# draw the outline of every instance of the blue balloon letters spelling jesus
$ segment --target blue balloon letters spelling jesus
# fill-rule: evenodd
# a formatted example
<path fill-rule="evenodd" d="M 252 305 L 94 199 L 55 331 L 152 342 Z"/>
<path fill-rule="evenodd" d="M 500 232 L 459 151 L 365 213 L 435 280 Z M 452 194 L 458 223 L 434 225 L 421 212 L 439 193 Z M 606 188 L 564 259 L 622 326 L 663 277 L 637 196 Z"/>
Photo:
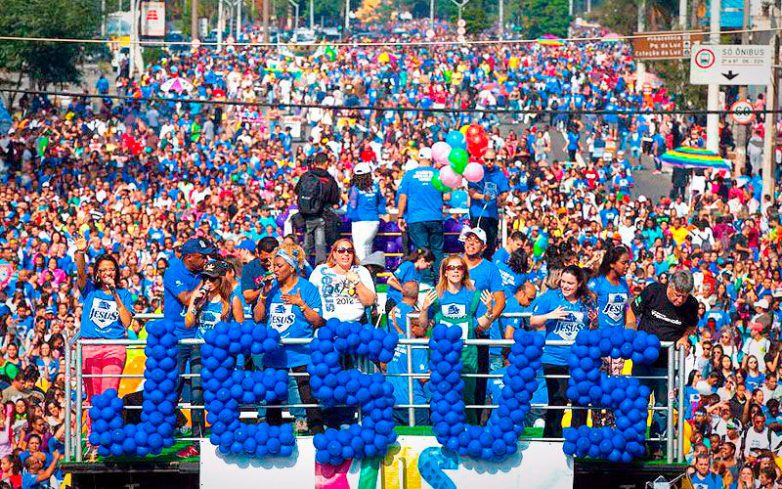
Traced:
<path fill-rule="evenodd" d="M 502 396 L 486 427 L 470 426 L 465 423 L 461 355 L 464 346 L 460 328 L 437 325 L 432 332 L 430 351 L 433 431 L 441 444 L 463 456 L 498 461 L 515 452 L 536 383 L 535 376 L 539 368 L 543 345 L 542 335 L 517 329 L 503 382 Z M 391 360 L 398 340 L 397 335 L 367 326 L 330 320 L 311 343 L 312 359 L 308 369 L 314 394 L 328 407 L 340 404 L 363 406 L 363 424 L 355 424 L 344 430 L 330 429 L 314 438 L 319 463 L 339 464 L 348 459 L 384 454 L 395 438 L 393 416 L 393 388 L 380 374 L 364 375 L 354 369 L 345 371 L 340 367 L 340 354 L 357 354 L 382 363 Z M 287 397 L 287 371 L 270 369 L 258 373 L 236 370 L 236 355 L 267 353 L 279 347 L 279 333 L 247 321 L 243 324 L 221 323 L 205 336 L 205 344 L 201 347 L 204 396 L 212 429 L 210 439 L 222 452 L 261 457 L 268 455 L 289 456 L 295 447 L 292 426 L 244 425 L 239 420 L 239 405 L 282 400 Z M 609 329 L 579 333 L 569 360 L 572 378 L 567 395 L 582 405 L 590 404 L 616 408 L 617 428 L 590 429 L 586 427 L 565 430 L 565 453 L 627 461 L 643 452 L 648 389 L 635 379 L 607 376 L 599 371 L 600 357 L 631 358 L 637 363 L 651 363 L 658 357 L 660 344 L 656 336 L 623 329 Z M 140 425 L 122 423 L 123 404 L 114 389 L 94 397 L 89 415 L 92 420 L 91 444 L 104 456 L 156 454 L 174 443 L 177 395 L 176 338 L 170 325 L 161 321 L 148 324 L 143 410 Z"/>

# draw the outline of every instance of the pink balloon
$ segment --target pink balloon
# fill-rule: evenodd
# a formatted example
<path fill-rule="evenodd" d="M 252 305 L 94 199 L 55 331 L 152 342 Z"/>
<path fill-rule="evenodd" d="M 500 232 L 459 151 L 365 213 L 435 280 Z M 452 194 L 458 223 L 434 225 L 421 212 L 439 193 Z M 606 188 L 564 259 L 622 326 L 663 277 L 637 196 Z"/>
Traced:
<path fill-rule="evenodd" d="M 484 169 L 482 165 L 478 163 L 472 162 L 467 165 L 462 175 L 468 182 L 474 183 L 478 182 L 483 179 L 484 175 Z"/>
<path fill-rule="evenodd" d="M 448 165 L 448 157 L 450 153 L 451 149 L 450 145 L 443 141 L 441 141 L 434 144 L 431 149 L 432 153 L 432 158 L 434 162 L 443 165 Z"/>
<path fill-rule="evenodd" d="M 461 186 L 462 180 L 462 176 L 454 172 L 454 170 L 449 166 L 443 166 L 440 170 L 440 181 L 446 186 L 452 188 L 456 188 Z"/>

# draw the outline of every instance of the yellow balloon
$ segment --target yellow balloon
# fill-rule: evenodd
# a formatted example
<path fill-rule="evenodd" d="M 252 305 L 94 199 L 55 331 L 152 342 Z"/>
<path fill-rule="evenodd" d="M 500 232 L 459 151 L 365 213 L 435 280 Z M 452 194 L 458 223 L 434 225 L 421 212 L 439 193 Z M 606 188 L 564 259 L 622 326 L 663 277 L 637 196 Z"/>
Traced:
<path fill-rule="evenodd" d="M 378 61 L 382 63 L 388 63 L 390 59 L 389 56 L 387 52 L 382 52 L 378 57 Z"/>
<path fill-rule="evenodd" d="M 692 433 L 692 428 L 690 423 L 685 423 L 684 426 L 684 434 L 683 432 L 684 438 L 683 451 L 686 455 L 690 452 L 691 448 L 691 441 L 690 441 Z"/>
<path fill-rule="evenodd" d="M 469 127 L 469 124 L 465 124 L 467 125 L 463 125 L 460 129 L 460 132 L 464 135 L 466 136 L 467 135 L 467 131 Z"/>

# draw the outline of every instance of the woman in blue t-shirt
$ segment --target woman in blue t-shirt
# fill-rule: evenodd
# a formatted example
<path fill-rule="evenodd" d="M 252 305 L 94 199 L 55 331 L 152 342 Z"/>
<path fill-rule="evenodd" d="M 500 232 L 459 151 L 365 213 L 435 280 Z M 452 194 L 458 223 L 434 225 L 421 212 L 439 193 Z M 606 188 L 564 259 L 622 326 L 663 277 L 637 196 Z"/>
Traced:
<path fill-rule="evenodd" d="M 133 324 L 131 295 L 128 291 L 117 287 L 120 282 L 119 264 L 113 256 L 108 254 L 97 257 L 93 266 L 93 277 L 88 279 L 85 260 L 86 242 L 83 238 L 76 241 L 77 284 L 81 292 L 83 310 L 82 308 L 80 337 L 84 339 L 123 339 L 127 337 L 127 331 Z M 108 389 L 118 389 L 126 358 L 125 345 L 85 345 L 83 349 L 84 374 L 94 376 L 85 380 L 85 387 L 88 404 L 94 395 L 100 394 Z M 136 333 L 141 327 L 136 325 Z"/>
<path fill-rule="evenodd" d="M 423 299 L 419 320 L 423 324 L 428 324 L 429 318 L 433 318 L 435 325 L 458 326 L 462 329 L 462 339 L 476 339 L 476 332 L 485 332 L 491 325 L 493 321 L 491 314 L 493 303 L 493 296 L 488 290 L 481 291 L 474 288 L 465 259 L 457 255 L 452 255 L 442 261 L 436 288 L 429 291 Z M 476 373 L 478 368 L 478 354 L 476 345 L 463 346 L 461 357 L 464 373 Z M 475 405 L 476 378 L 472 377 L 464 378 L 463 398 L 466 405 Z M 480 410 L 468 409 L 466 415 L 467 423 L 476 424 Z"/>
<path fill-rule="evenodd" d="M 588 286 L 596 298 L 598 314 L 598 324 L 600 328 L 613 327 L 624 327 L 627 307 L 629 303 L 630 291 L 625 278 L 630 260 L 630 253 L 625 246 L 621 245 L 609 249 L 604 256 L 599 269 L 598 276 L 589 281 Z"/>
<path fill-rule="evenodd" d="M 293 256 L 283 249 L 276 251 L 272 264 L 276 280 L 264 284 L 254 309 L 253 314 L 255 322 L 265 322 L 267 326 L 278 331 L 282 338 L 312 338 L 315 329 L 325 324 L 321 311 L 322 305 L 320 293 L 314 285 L 299 276 L 299 261 L 297 256 Z M 265 355 L 264 365 L 271 368 L 288 370 L 296 373 L 305 372 L 310 359 L 309 345 L 285 345 Z M 306 408 L 307 422 L 310 431 L 315 434 L 323 432 L 323 416 L 318 408 Z M 308 376 L 296 376 L 300 397 L 304 404 L 317 404 L 311 392 Z M 279 425 L 283 422 L 280 408 L 268 408 L 266 412 L 267 422 L 272 425 Z"/>
<path fill-rule="evenodd" d="M 395 305 L 402 302 L 402 286 L 405 282 L 412 281 L 420 283 L 422 279 L 421 272 L 431 267 L 435 260 L 433 252 L 428 249 L 419 249 L 408 255 L 387 280 L 388 288 L 385 308 L 387 315 Z"/>
<path fill-rule="evenodd" d="M 596 326 L 597 312 L 591 299 L 591 295 L 587 286 L 585 271 L 576 265 L 569 265 L 562 270 L 559 289 L 548 291 L 534 301 L 530 323 L 531 327 L 546 331 L 546 340 L 559 340 L 574 341 L 579 331 Z M 544 375 L 569 375 L 567 359 L 571 346 L 553 346 L 545 345 L 542 359 Z M 566 378 L 546 378 L 550 406 L 565 406 L 567 402 L 567 392 L 568 382 Z M 558 438 L 562 436 L 562 418 L 564 413 L 562 409 L 548 409 L 545 416 L 544 438 Z M 583 409 L 573 410 L 571 426 L 576 427 L 585 423 L 587 411 Z"/>
<path fill-rule="evenodd" d="M 359 261 L 372 253 L 372 246 L 379 227 L 380 215 L 386 214 L 386 205 L 385 198 L 378 184 L 373 181 L 370 167 L 368 163 L 360 163 L 355 166 L 351 187 L 348 192 L 347 215 L 352 223 L 352 238 L 355 248 L 356 255 Z"/>
<path fill-rule="evenodd" d="M 195 338 L 203 339 L 207 331 L 214 328 L 220 322 L 233 320 L 241 323 L 245 319 L 242 303 L 238 296 L 233 293 L 233 284 L 227 276 L 232 266 L 223 261 L 211 261 L 205 265 L 201 273 L 202 287 L 193 293 L 185 315 L 185 328 L 190 329 L 196 328 Z M 192 402 L 197 405 L 203 404 L 203 388 L 200 377 L 201 367 L 201 345 L 194 345 L 191 354 L 191 373 L 195 375 L 192 379 Z M 201 438 L 205 434 L 204 410 L 193 410 L 193 435 Z"/>

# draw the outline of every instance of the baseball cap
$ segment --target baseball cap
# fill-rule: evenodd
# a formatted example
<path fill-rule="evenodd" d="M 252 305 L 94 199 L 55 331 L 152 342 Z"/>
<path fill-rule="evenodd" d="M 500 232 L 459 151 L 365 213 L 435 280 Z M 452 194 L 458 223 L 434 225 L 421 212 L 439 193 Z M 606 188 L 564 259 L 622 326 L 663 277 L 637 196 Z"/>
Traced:
<path fill-rule="evenodd" d="M 250 239 L 246 239 L 242 241 L 235 247 L 238 249 L 246 250 L 252 252 L 256 251 L 256 243 Z"/>
<path fill-rule="evenodd" d="M 354 168 L 354 174 L 357 175 L 363 175 L 371 173 L 371 169 L 369 165 L 366 163 L 358 163 Z"/>
<path fill-rule="evenodd" d="M 429 147 L 424 147 L 419 150 L 418 155 L 419 159 L 425 159 L 430 160 L 432 159 L 432 155 L 431 150 Z"/>
<path fill-rule="evenodd" d="M 478 227 L 470 228 L 469 227 L 464 230 L 463 235 L 464 239 L 461 240 L 464 241 L 469 235 L 473 235 L 477 237 L 483 244 L 487 244 L 487 239 L 486 234 L 484 230 Z"/>
<path fill-rule="evenodd" d="M 729 429 L 738 429 L 738 425 L 733 420 L 726 422 L 726 428 Z"/>
<path fill-rule="evenodd" d="M 206 240 L 202 238 L 196 239 L 191 239 L 186 242 L 182 247 L 181 251 L 182 255 L 195 254 L 203 254 L 205 255 L 212 254 L 215 250 L 211 243 Z"/>
<path fill-rule="evenodd" d="M 211 261 L 205 265 L 203 270 L 201 271 L 201 275 L 208 277 L 215 278 L 224 276 L 227 269 L 224 262 L 220 261 Z"/>
<path fill-rule="evenodd" d="M 758 307 L 765 309 L 769 309 L 769 304 L 767 300 L 768 299 L 762 298 L 754 303 L 753 306 L 757 308 Z"/>

